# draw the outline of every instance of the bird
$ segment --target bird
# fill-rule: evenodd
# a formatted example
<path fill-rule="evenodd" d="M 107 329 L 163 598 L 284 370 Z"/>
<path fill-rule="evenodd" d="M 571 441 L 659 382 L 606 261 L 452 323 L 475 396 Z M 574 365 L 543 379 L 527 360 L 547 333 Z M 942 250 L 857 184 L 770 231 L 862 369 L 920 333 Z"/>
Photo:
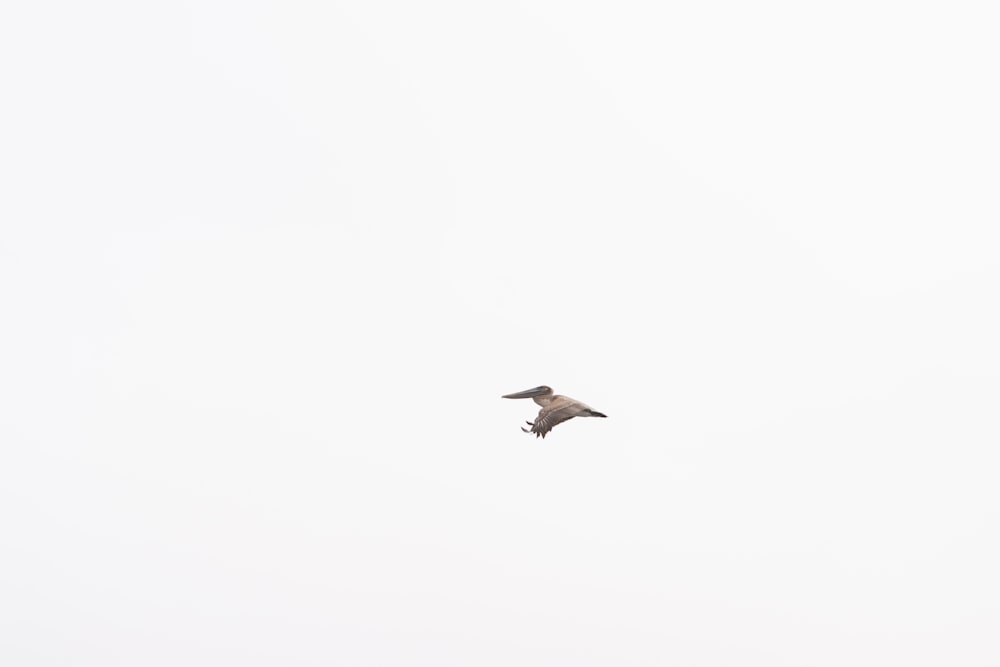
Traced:
<path fill-rule="evenodd" d="M 519 392 L 503 395 L 502 398 L 513 399 L 531 398 L 542 407 L 535 420 L 526 422 L 532 429 L 520 429 L 526 433 L 532 433 L 543 438 L 557 425 L 575 417 L 595 417 L 606 418 L 606 415 L 591 408 L 580 401 L 561 395 L 555 395 L 551 387 L 542 385 L 534 388 Z"/>

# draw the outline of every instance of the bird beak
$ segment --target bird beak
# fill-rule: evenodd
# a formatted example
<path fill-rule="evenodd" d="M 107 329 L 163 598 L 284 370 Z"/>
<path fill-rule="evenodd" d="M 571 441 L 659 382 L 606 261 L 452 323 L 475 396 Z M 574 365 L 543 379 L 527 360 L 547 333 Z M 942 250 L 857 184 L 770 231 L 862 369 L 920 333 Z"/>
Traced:
<path fill-rule="evenodd" d="M 546 387 L 537 387 L 535 388 L 511 394 L 503 395 L 502 398 L 515 399 L 531 398 L 546 393 Z"/>

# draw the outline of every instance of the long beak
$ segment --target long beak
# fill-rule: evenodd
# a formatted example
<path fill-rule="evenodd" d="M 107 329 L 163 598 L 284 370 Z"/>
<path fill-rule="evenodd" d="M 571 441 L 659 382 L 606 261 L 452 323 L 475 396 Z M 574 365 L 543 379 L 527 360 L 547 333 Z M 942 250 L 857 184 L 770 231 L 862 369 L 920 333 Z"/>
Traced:
<path fill-rule="evenodd" d="M 515 399 L 532 398 L 544 394 L 549 390 L 545 387 L 537 387 L 535 388 L 511 394 L 503 395 L 502 398 Z"/>

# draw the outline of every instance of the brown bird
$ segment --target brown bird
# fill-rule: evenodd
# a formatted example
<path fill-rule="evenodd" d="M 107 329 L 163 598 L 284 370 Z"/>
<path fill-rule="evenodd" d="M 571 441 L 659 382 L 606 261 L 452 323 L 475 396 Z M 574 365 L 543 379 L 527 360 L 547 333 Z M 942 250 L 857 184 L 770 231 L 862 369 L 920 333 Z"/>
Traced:
<path fill-rule="evenodd" d="M 553 390 L 547 386 L 540 386 L 535 388 L 502 396 L 502 398 L 515 399 L 531 398 L 542 407 L 535 421 L 525 422 L 531 427 L 530 431 L 522 427 L 522 431 L 529 433 L 534 433 L 542 438 L 557 425 L 574 417 L 599 417 L 604 418 L 608 416 L 592 409 L 584 403 L 562 395 L 554 395 Z"/>

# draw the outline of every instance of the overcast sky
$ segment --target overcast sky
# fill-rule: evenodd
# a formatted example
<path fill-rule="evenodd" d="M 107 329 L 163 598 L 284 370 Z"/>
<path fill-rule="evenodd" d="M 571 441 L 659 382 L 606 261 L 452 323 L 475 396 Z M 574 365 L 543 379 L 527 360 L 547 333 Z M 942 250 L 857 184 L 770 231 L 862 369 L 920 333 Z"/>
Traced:
<path fill-rule="evenodd" d="M 995 665 L 1000 663 L 1000 351 L 1000 44 L 996 11 L 989 2 L 219 2 L 14 3 L 0 11 L 0 180 L 0 663 L 15 666 L 692 666 Z M 499 397 L 540 384 L 586 402 L 610 418 L 569 421 L 540 441 L 518 430 L 538 406 Z"/>

